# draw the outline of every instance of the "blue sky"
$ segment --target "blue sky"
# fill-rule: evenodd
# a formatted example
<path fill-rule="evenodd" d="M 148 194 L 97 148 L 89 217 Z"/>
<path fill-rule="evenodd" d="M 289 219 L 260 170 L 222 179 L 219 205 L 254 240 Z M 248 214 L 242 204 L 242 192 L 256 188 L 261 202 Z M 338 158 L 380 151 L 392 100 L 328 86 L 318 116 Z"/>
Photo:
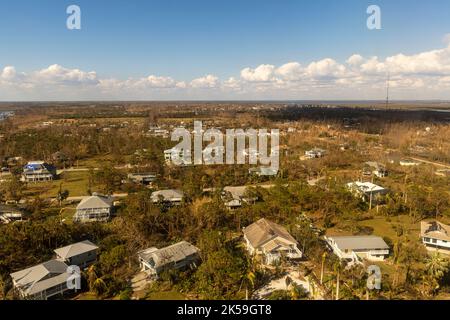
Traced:
<path fill-rule="evenodd" d="M 71 70 L 95 71 L 98 78 L 107 79 L 122 79 L 146 77 L 150 75 L 164 76 L 186 82 L 210 74 L 224 81 L 230 77 L 238 78 L 242 69 L 247 67 L 252 68 L 265 64 L 279 66 L 294 61 L 305 65 L 327 58 L 343 63 L 352 55 L 358 54 L 364 57 L 378 56 L 380 60 L 400 54 L 413 55 L 447 47 L 443 39 L 450 31 L 450 0 L 412 1 L 317 0 L 313 1 L 289 0 L 274 1 L 254 0 L 237 1 L 173 0 L 70 0 L 0 0 L 0 70 L 7 66 L 14 66 L 16 72 L 31 73 L 55 64 Z M 80 5 L 82 13 L 82 30 L 71 31 L 66 28 L 66 7 L 72 4 Z M 366 8 L 371 4 L 379 4 L 382 14 L 382 30 L 367 30 L 366 25 Z"/>

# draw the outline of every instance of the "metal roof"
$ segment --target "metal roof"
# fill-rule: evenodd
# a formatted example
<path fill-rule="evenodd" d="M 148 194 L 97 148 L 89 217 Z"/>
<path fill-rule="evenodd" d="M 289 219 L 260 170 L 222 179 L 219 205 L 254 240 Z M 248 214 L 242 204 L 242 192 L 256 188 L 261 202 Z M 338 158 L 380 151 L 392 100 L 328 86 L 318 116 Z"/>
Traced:
<path fill-rule="evenodd" d="M 67 279 L 68 275 L 67 270 L 68 266 L 64 262 L 57 260 L 51 260 L 41 264 L 16 272 L 11 274 L 11 276 L 19 288 L 20 287 L 26 294 L 31 294 L 45 290 L 61 283 L 62 279 Z"/>
<path fill-rule="evenodd" d="M 82 200 L 78 205 L 76 209 L 78 210 L 82 209 L 101 208 L 110 208 L 112 207 L 113 199 L 112 197 L 108 197 L 97 195 L 92 195 L 94 196 L 87 197 Z"/>
<path fill-rule="evenodd" d="M 381 237 L 375 236 L 331 236 L 327 238 L 334 242 L 340 250 L 362 250 L 385 249 L 389 249 L 389 247 L 386 243 Z"/>
<path fill-rule="evenodd" d="M 180 242 L 172 245 L 161 249 L 151 248 L 142 251 L 138 253 L 139 257 L 144 260 L 148 262 L 151 258 L 154 262 L 154 267 L 156 268 L 161 267 L 168 264 L 173 263 L 184 260 L 189 256 L 199 253 L 199 249 L 190 243 L 185 241 Z"/>
<path fill-rule="evenodd" d="M 165 202 L 166 201 L 181 201 L 184 196 L 184 195 L 183 191 L 174 189 L 168 189 L 166 190 L 162 190 L 156 191 L 151 194 L 151 198 L 154 202 L 158 201 L 160 196 L 162 196 Z"/>
<path fill-rule="evenodd" d="M 68 259 L 75 256 L 98 249 L 98 247 L 94 244 L 88 240 L 84 240 L 86 241 L 79 242 L 71 245 L 56 249 L 54 251 L 58 256 L 64 259 Z"/>

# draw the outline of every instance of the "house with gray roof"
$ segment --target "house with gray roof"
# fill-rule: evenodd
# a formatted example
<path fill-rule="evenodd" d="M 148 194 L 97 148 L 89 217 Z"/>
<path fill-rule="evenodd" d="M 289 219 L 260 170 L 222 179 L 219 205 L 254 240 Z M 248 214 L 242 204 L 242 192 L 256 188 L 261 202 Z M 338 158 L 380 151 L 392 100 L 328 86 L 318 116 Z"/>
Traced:
<path fill-rule="evenodd" d="M 21 299 L 40 300 L 46 300 L 51 297 L 64 294 L 64 292 L 69 290 L 67 283 L 72 274 L 67 271 L 69 271 L 68 267 L 64 262 L 57 260 L 51 260 L 40 264 L 11 274 L 14 291 Z"/>
<path fill-rule="evenodd" d="M 268 265 L 277 263 L 283 257 L 290 259 L 298 259 L 302 258 L 302 253 L 298 248 L 298 243 L 283 226 L 277 224 L 263 218 L 243 229 L 244 237 L 247 249 L 251 255 L 261 255 L 263 258 L 263 262 Z"/>
<path fill-rule="evenodd" d="M 85 240 L 71 245 L 56 249 L 54 251 L 58 260 L 66 263 L 69 265 L 75 265 L 83 269 L 88 267 L 97 261 L 97 253 L 99 248 L 94 244 L 88 240 Z"/>
<path fill-rule="evenodd" d="M 381 237 L 371 235 L 369 236 L 326 236 L 325 240 L 333 253 L 341 259 L 349 262 L 358 263 L 362 263 L 363 259 L 371 261 L 384 261 L 389 254 L 389 247 Z"/>
<path fill-rule="evenodd" d="M 182 201 L 184 197 L 184 195 L 183 191 L 174 189 L 169 189 L 165 190 L 162 190 L 156 191 L 151 194 L 151 199 L 153 203 L 163 202 L 164 203 L 172 205 L 176 205 L 181 204 Z"/>
<path fill-rule="evenodd" d="M 138 258 L 142 271 L 146 271 L 153 275 L 157 276 L 165 270 L 174 269 L 183 269 L 196 266 L 200 259 L 199 254 L 199 249 L 185 240 L 161 249 L 158 249 L 154 247 L 143 250 L 138 253 Z"/>
<path fill-rule="evenodd" d="M 128 174 L 128 180 L 133 182 L 136 183 L 144 185 L 149 185 L 155 181 L 157 177 L 156 176 L 155 174 L 151 173 L 132 173 Z"/>
<path fill-rule="evenodd" d="M 365 201 L 372 203 L 378 203 L 382 198 L 384 196 L 390 191 L 383 187 L 370 182 L 364 182 L 357 181 L 351 182 L 346 185 L 347 189 L 356 197 L 360 198 Z"/>
<path fill-rule="evenodd" d="M 92 196 L 84 198 L 78 205 L 76 208 L 76 212 L 74 216 L 74 222 L 105 222 L 109 220 L 111 216 L 113 207 L 113 198 L 109 196 L 105 196 L 96 194 L 93 194 Z"/>
<path fill-rule="evenodd" d="M 450 254 L 450 226 L 444 224 L 436 220 L 431 221 L 421 221 L 421 233 L 420 235 L 422 242 L 429 251 L 438 251 L 439 253 Z"/>

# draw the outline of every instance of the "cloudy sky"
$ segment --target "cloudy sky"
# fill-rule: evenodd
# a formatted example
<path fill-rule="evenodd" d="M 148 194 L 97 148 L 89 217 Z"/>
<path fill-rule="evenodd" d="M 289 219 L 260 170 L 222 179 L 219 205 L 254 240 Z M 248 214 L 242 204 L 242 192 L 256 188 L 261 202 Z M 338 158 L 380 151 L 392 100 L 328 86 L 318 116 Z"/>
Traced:
<path fill-rule="evenodd" d="M 391 98 L 396 99 L 439 99 L 450 100 L 450 0 L 414 1 L 317 0 L 313 1 L 291 0 L 245 0 L 209 1 L 203 0 L 131 0 L 127 1 L 85 0 L 0 0 L 0 101 L 45 100 L 80 100 L 109 99 L 132 100 L 285 99 L 385 99 L 386 75 L 390 74 Z M 66 26 L 66 7 L 76 3 L 81 9 L 81 30 L 68 30 Z M 367 16 L 366 9 L 371 4 L 377 4 L 381 9 L 381 30 L 369 30 L 366 25 Z"/>

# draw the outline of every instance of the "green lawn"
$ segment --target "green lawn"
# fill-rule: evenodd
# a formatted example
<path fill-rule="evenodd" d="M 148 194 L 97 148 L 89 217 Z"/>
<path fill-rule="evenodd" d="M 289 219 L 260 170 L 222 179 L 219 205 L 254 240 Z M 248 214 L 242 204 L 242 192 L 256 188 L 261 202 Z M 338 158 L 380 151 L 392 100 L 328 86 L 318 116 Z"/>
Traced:
<path fill-rule="evenodd" d="M 173 291 L 169 291 L 167 292 L 159 292 L 149 293 L 151 294 L 147 295 L 146 300 L 186 300 L 186 297 L 182 294 L 178 292 Z"/>
<path fill-rule="evenodd" d="M 83 196 L 87 195 L 88 183 L 88 172 L 66 172 L 61 175 L 59 179 L 50 182 L 30 183 L 27 186 L 25 194 L 28 196 L 39 196 L 45 198 L 56 197 L 61 185 L 63 190 L 67 189 L 69 192 L 69 197 L 74 196 Z"/>
<path fill-rule="evenodd" d="M 400 225 L 403 229 L 405 233 L 410 240 L 418 240 L 420 232 L 420 223 L 415 221 L 415 219 L 410 217 L 406 215 L 395 217 L 391 217 L 389 222 L 386 217 L 376 217 L 372 219 L 358 222 L 359 225 L 363 226 L 367 226 L 373 228 L 373 234 L 379 236 L 383 237 L 387 237 L 394 241 L 399 238 L 395 229 L 395 227 Z"/>

